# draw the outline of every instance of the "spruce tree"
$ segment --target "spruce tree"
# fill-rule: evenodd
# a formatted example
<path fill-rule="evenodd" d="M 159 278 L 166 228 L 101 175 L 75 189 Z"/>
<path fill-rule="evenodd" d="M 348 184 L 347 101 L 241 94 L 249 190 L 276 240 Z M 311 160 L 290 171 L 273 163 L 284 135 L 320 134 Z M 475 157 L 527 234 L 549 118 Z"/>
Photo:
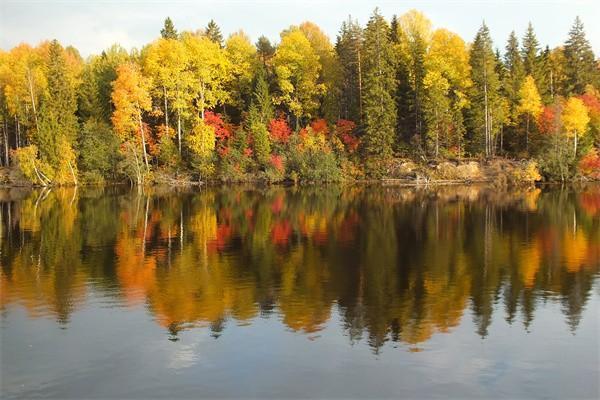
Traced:
<path fill-rule="evenodd" d="M 366 131 L 365 138 L 365 149 L 368 160 L 374 162 L 367 166 L 370 173 L 376 175 L 381 173 L 381 163 L 392 156 L 392 149 L 396 124 L 396 109 L 394 99 L 396 88 L 393 45 L 390 39 L 390 27 L 376 8 L 365 29 L 364 50 L 364 82 L 363 99 Z"/>
<path fill-rule="evenodd" d="M 254 103 L 261 123 L 268 124 L 272 118 L 273 120 L 274 114 L 272 101 L 268 83 L 266 77 L 266 72 L 264 68 L 260 68 L 257 73 L 255 80 L 253 105 Z"/>
<path fill-rule="evenodd" d="M 263 66 L 266 67 L 267 65 L 267 61 L 271 59 L 275 52 L 275 48 L 271 43 L 268 38 L 263 35 L 259 37 L 255 45 L 257 49 L 257 53 L 258 53 L 263 63 Z"/>
<path fill-rule="evenodd" d="M 586 85 L 590 83 L 597 83 L 598 73 L 595 57 L 590 44 L 585 35 L 583 24 L 578 16 L 569 33 L 569 37 L 564 46 L 565 64 L 567 84 L 567 94 L 580 94 L 584 93 Z"/>
<path fill-rule="evenodd" d="M 523 44 L 522 53 L 523 64 L 525 75 L 530 75 L 534 78 L 536 85 L 539 89 L 541 95 L 545 96 L 547 87 L 543 69 L 541 63 L 542 54 L 540 52 L 540 47 L 531 22 L 529 22 L 522 44 Z"/>
<path fill-rule="evenodd" d="M 38 145 L 41 159 L 55 170 L 55 176 L 51 178 L 63 182 L 68 179 L 65 175 L 70 173 L 74 175 L 73 168 L 74 155 L 73 148 L 78 132 L 78 123 L 76 115 L 77 109 L 76 95 L 72 83 L 72 78 L 68 71 L 63 47 L 55 39 L 50 43 L 48 56 L 47 79 L 48 85 L 47 94 L 42 103 L 40 125 L 33 142 Z M 72 171 L 67 171 L 67 167 Z"/>
<path fill-rule="evenodd" d="M 513 124 L 516 124 L 517 118 L 516 108 L 518 104 L 518 93 L 521 87 L 525 75 L 523 63 L 519 49 L 519 45 L 517 37 L 513 30 L 510 35 L 505 49 L 504 60 L 504 74 L 502 82 L 503 84 L 503 91 L 509 103 L 510 114 Z"/>
<path fill-rule="evenodd" d="M 205 35 L 212 41 L 216 43 L 221 47 L 223 47 L 223 37 L 219 27 L 214 20 L 211 19 L 208 24 L 205 30 Z"/>
<path fill-rule="evenodd" d="M 492 42 L 488 28 L 484 23 L 477 33 L 471 49 L 470 57 L 471 73 L 473 84 L 471 91 L 471 106 L 469 116 L 472 139 L 473 150 L 477 152 L 482 151 L 488 157 L 493 155 L 494 149 L 494 136 L 498 129 L 499 125 L 494 119 L 496 109 L 500 103 L 500 84 L 496 66 L 496 56 L 492 48 Z"/>
<path fill-rule="evenodd" d="M 354 21 L 349 17 L 347 21 L 344 21 L 337 38 L 335 49 L 341 67 L 340 92 L 340 103 L 341 118 L 351 120 L 359 124 L 362 122 L 362 102 L 361 98 L 362 90 L 363 63 L 362 46 L 363 32 L 358 22 Z"/>
<path fill-rule="evenodd" d="M 164 22 L 164 26 L 161 30 L 161 34 L 162 38 L 167 39 L 176 39 L 178 38 L 178 34 L 170 17 L 167 17 Z"/>

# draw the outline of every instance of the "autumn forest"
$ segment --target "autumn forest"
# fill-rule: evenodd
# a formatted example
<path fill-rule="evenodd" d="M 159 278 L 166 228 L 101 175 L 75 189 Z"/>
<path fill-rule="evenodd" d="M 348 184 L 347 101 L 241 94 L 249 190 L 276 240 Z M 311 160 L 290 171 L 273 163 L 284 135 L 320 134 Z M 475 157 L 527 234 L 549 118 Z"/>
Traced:
<path fill-rule="evenodd" d="M 539 43 L 531 23 L 524 32 L 512 32 L 505 43 L 494 43 L 484 22 L 474 38 L 463 38 L 446 29 L 435 27 L 422 12 L 413 10 L 387 21 L 376 9 L 364 27 L 350 17 L 343 21 L 334 42 L 314 23 L 306 22 L 283 29 L 277 44 L 262 36 L 255 43 L 241 30 L 225 37 L 215 20 L 195 31 L 180 31 L 169 17 L 156 30 L 156 39 L 142 48 L 127 50 L 117 44 L 84 60 L 76 49 L 53 40 L 33 45 L 23 43 L 7 51 L 0 51 L 1 164 L 32 184 L 43 186 L 127 181 L 136 184 L 171 181 L 280 182 L 285 180 L 325 182 L 388 177 L 390 161 L 405 158 L 418 163 L 447 160 L 502 158 L 527 161 L 545 180 L 600 179 L 600 69 L 579 17 L 574 22 L 564 44 L 554 49 Z"/>

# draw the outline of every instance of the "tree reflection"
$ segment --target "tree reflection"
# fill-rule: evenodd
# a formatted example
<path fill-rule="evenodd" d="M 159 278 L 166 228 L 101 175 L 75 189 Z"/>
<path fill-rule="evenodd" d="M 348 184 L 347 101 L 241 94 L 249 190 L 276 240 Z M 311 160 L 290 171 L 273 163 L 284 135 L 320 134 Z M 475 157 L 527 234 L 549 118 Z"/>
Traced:
<path fill-rule="evenodd" d="M 35 191 L 0 205 L 2 217 L 0 303 L 2 310 L 14 303 L 23 305 L 33 317 L 52 316 L 66 326 L 73 311 L 84 304 L 88 295 L 102 295 L 126 306 L 145 305 L 174 340 L 182 329 L 205 325 L 217 338 L 230 323 L 251 324 L 256 317 L 276 314 L 289 330 L 312 334 L 324 328 L 334 311 L 341 315 L 343 328 L 351 341 L 367 340 L 376 352 L 388 340 L 405 343 L 415 350 L 435 334 L 452 331 L 468 313 L 472 315 L 478 334 L 485 338 L 494 312 L 504 312 L 507 323 L 518 321 L 528 330 L 540 301 L 559 301 L 570 329 L 576 330 L 600 266 L 600 187 L 592 186 L 578 190 L 548 189 L 520 193 L 500 192 L 478 187 L 450 187 L 424 190 L 361 186 L 336 187 L 268 188 L 229 187 L 176 192 L 155 187 L 144 192 L 119 188 Z M 2 193 L 1 198 L 8 199 L 15 194 Z"/>

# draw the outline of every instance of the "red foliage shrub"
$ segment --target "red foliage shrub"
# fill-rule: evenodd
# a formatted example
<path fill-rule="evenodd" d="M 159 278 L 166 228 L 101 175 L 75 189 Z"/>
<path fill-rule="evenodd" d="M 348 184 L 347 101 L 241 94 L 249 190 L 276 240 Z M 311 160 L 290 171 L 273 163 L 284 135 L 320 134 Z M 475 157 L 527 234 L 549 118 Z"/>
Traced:
<path fill-rule="evenodd" d="M 284 165 L 283 158 L 279 155 L 273 154 L 271 155 L 271 159 L 270 161 L 273 167 L 277 169 L 278 171 L 282 172 L 284 169 Z"/>
<path fill-rule="evenodd" d="M 579 170 L 585 175 L 595 179 L 600 179 L 600 155 L 596 149 L 593 149 L 582 158 L 579 163 Z"/>
<path fill-rule="evenodd" d="M 557 128 L 558 119 L 556 113 L 556 107 L 552 105 L 547 105 L 549 106 L 545 106 L 542 112 L 538 118 L 538 128 L 540 133 L 548 135 L 556 132 Z"/>
<path fill-rule="evenodd" d="M 336 127 L 336 133 L 340 139 L 344 144 L 348 152 L 352 153 L 356 151 L 360 143 L 360 140 L 353 132 L 357 125 L 353 121 L 345 120 L 337 120 Z"/>
<path fill-rule="evenodd" d="M 270 121 L 268 129 L 270 133 L 271 140 L 275 142 L 287 143 L 288 139 L 292 132 L 291 128 L 289 126 L 286 121 L 283 117 L 279 117 Z"/>
<path fill-rule="evenodd" d="M 595 118 L 594 117 L 598 118 L 600 115 L 600 99 L 591 93 L 586 93 L 578 97 L 583 101 L 583 102 L 588 109 L 591 118 Z"/>
<path fill-rule="evenodd" d="M 215 135 L 218 140 L 222 141 L 231 137 L 232 136 L 233 128 L 230 124 L 224 122 L 220 114 L 215 113 L 211 111 L 206 111 L 204 115 L 204 122 L 208 125 L 213 127 L 215 131 Z"/>
<path fill-rule="evenodd" d="M 318 119 L 311 122 L 310 126 L 315 134 L 319 134 L 326 135 L 328 132 L 328 128 L 327 121 L 324 119 Z"/>

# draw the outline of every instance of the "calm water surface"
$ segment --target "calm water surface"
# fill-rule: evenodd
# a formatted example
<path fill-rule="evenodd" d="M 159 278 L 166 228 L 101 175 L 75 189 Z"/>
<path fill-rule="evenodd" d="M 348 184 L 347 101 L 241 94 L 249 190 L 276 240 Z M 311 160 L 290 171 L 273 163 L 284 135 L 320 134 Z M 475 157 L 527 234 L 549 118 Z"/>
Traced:
<path fill-rule="evenodd" d="M 212 398 L 216 397 L 437 398 L 596 398 L 600 396 L 600 186 L 508 192 L 475 187 L 449 187 L 425 190 L 375 186 L 335 187 L 259 188 L 235 187 L 189 191 L 156 188 L 141 192 L 123 188 L 0 192 L 0 386 L 2 398 Z"/>

